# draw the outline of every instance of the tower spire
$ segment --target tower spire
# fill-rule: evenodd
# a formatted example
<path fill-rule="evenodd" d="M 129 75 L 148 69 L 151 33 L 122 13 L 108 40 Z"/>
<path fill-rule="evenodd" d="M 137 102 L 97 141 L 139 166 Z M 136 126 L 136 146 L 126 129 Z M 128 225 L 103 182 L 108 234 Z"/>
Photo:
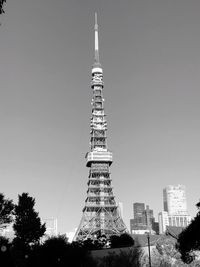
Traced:
<path fill-rule="evenodd" d="M 99 45 L 98 30 L 97 15 L 96 11 L 95 14 L 95 24 L 94 28 L 95 32 L 95 64 L 93 65 L 97 66 L 100 66 L 99 57 Z"/>

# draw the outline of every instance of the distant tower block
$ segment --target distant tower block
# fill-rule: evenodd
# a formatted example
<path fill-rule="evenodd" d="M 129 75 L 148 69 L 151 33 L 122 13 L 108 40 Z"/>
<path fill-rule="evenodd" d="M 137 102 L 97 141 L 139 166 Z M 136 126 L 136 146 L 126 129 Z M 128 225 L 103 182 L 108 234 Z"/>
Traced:
<path fill-rule="evenodd" d="M 118 204 L 118 210 L 121 217 L 123 220 L 123 204 L 124 203 L 120 202 Z"/>
<path fill-rule="evenodd" d="M 41 220 L 43 221 L 44 224 L 45 222 L 46 230 L 45 235 L 50 236 L 56 236 L 58 234 L 57 225 L 57 219 L 55 218 L 47 218 L 49 219 L 45 219 Z"/>
<path fill-rule="evenodd" d="M 163 189 L 163 197 L 164 211 L 167 211 L 169 215 L 188 215 L 187 206 L 186 193 L 186 189 L 184 185 L 168 185 L 167 187 Z"/>
<path fill-rule="evenodd" d="M 98 31 L 97 16 L 95 13 L 95 61 L 92 70 L 92 78 L 91 87 L 93 92 L 91 124 L 90 150 L 86 155 L 86 165 L 89 169 L 89 174 L 87 196 L 83 210 L 82 218 L 73 240 L 83 240 L 89 238 L 94 239 L 102 235 L 110 236 L 111 235 L 119 235 L 123 233 L 128 232 L 119 212 L 118 206 L 116 203 L 111 183 L 110 172 L 110 166 L 112 163 L 112 152 L 109 151 L 107 147 L 106 137 L 107 127 L 106 115 L 105 115 L 103 102 L 104 102 L 102 90 L 104 86 L 103 79 L 103 71 L 99 59 L 99 52 Z"/>

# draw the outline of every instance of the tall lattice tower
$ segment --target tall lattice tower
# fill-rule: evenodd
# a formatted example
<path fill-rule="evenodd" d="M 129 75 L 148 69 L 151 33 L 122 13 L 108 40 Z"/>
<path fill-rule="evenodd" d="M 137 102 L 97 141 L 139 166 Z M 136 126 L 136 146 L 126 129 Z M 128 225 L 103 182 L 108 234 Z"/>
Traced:
<path fill-rule="evenodd" d="M 83 210 L 82 218 L 73 240 L 83 240 L 89 238 L 94 239 L 99 236 L 104 235 L 108 236 L 113 235 L 118 235 L 127 232 L 127 229 L 120 215 L 118 207 L 115 201 L 110 175 L 110 166 L 112 163 L 112 152 L 109 151 L 107 147 L 106 137 L 107 125 L 103 102 L 104 102 L 102 91 L 104 86 L 103 79 L 103 71 L 99 59 L 98 27 L 97 20 L 97 16 L 95 13 L 95 62 L 92 68 L 92 78 L 91 87 L 93 92 L 92 105 L 91 130 L 90 147 L 91 151 L 86 154 L 86 166 L 90 168 L 89 173 L 87 196 Z"/>

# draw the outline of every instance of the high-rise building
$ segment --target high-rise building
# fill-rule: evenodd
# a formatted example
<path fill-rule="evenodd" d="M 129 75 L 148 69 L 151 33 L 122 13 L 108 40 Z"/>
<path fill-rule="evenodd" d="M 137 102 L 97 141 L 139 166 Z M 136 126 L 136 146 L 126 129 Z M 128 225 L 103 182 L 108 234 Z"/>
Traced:
<path fill-rule="evenodd" d="M 147 232 L 153 232 L 154 230 L 155 219 L 153 215 L 153 210 L 148 208 L 150 207 L 147 205 L 145 209 L 145 203 L 133 203 L 133 209 L 134 219 L 131 219 L 130 222 L 130 229 L 131 233 L 140 234 Z"/>
<path fill-rule="evenodd" d="M 98 26 L 96 13 L 95 16 L 95 62 L 92 68 L 92 78 L 91 87 L 93 92 L 92 105 L 92 109 L 90 139 L 90 151 L 86 155 L 86 165 L 89 169 L 88 186 L 87 195 L 81 221 L 73 240 L 83 240 L 89 238 L 95 239 L 99 236 L 104 235 L 108 236 L 113 235 L 118 235 L 127 232 L 126 227 L 120 215 L 119 210 L 114 197 L 110 174 L 110 166 L 112 163 L 112 153 L 108 150 L 106 133 L 107 131 L 107 123 L 104 108 L 103 90 L 104 86 L 103 79 L 103 70 L 100 63 L 99 58 Z"/>
<path fill-rule="evenodd" d="M 168 212 L 169 215 L 186 215 L 188 214 L 187 209 L 186 194 L 184 185 L 170 185 L 163 189 L 163 197 L 164 211 Z"/>
<path fill-rule="evenodd" d="M 123 204 L 124 203 L 120 202 L 118 204 L 118 211 L 121 218 L 123 219 Z"/>
<path fill-rule="evenodd" d="M 139 226 L 139 224 L 144 225 L 145 223 L 144 217 L 145 205 L 144 203 L 133 203 L 133 212 L 135 221 Z"/>
<path fill-rule="evenodd" d="M 145 210 L 144 213 L 145 222 L 147 226 L 148 229 L 151 229 L 153 225 L 153 224 L 155 221 L 154 215 L 153 214 L 153 210 L 151 209 L 149 209 L 149 205 L 147 205 Z"/>
<path fill-rule="evenodd" d="M 159 229 L 159 233 L 161 234 L 165 233 L 167 225 L 168 227 L 169 225 L 168 212 L 164 211 L 160 212 L 159 211 L 158 217 Z"/>
<path fill-rule="evenodd" d="M 46 230 L 45 235 L 48 236 L 56 236 L 58 234 L 57 219 L 58 218 L 49 218 L 47 219 L 42 219 L 42 222 L 45 223 Z"/>
<path fill-rule="evenodd" d="M 187 208 L 186 193 L 185 186 L 183 185 L 170 185 L 163 189 L 163 198 L 164 212 L 160 212 L 158 216 L 159 216 L 159 231 L 162 235 L 166 230 L 166 226 L 181 227 L 185 227 L 190 223 L 191 219 L 191 218 L 188 214 Z"/>

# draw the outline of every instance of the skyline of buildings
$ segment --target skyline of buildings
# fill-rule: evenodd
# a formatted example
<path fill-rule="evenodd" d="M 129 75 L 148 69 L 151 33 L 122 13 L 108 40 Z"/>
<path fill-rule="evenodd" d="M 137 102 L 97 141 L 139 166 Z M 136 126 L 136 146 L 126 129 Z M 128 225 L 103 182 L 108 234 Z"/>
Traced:
<path fill-rule="evenodd" d="M 167 227 L 175 227 L 183 228 L 187 226 L 191 221 L 191 217 L 188 213 L 187 206 L 186 191 L 186 187 L 183 185 L 177 184 L 179 185 L 170 185 L 166 186 L 163 190 L 163 210 L 158 213 L 157 219 L 154 217 L 152 209 L 149 209 L 149 205 L 145 205 L 145 203 L 137 202 L 133 203 L 133 219 L 130 219 L 130 234 L 143 234 L 147 232 L 156 233 L 162 234 L 166 232 Z"/>
<path fill-rule="evenodd" d="M 132 211 L 133 215 L 133 219 L 130 219 L 130 234 L 145 234 L 148 232 L 151 234 L 163 234 L 170 228 L 185 228 L 191 221 L 191 217 L 188 213 L 187 207 L 186 188 L 184 185 L 167 185 L 163 190 L 163 211 L 158 213 L 158 223 L 155 215 L 154 214 L 153 209 L 149 209 L 149 205 L 145 205 L 145 203 L 139 202 L 134 202 Z M 60 234 L 58 230 L 58 222 L 56 218 L 50 218 L 46 219 L 41 219 L 42 223 L 46 223 L 46 230 L 44 238 L 47 237 L 56 236 Z M 12 224 L 8 224 L 5 228 L 0 229 L 0 234 L 13 240 L 14 234 Z M 76 228 L 75 231 L 67 232 L 66 234 L 70 242 L 72 241 L 77 230 Z M 118 212 L 123 219 L 123 203 L 119 201 L 118 206 Z"/>
<path fill-rule="evenodd" d="M 153 209 L 150 209 L 149 206 L 142 202 L 133 202 L 133 219 L 130 219 L 130 234 L 145 234 L 148 232 L 152 234 L 164 234 L 169 227 L 173 227 L 184 228 L 190 223 L 191 219 L 190 215 L 188 213 L 187 206 L 186 189 L 185 185 L 179 185 L 167 185 L 163 190 L 163 210 L 157 214 L 159 216 L 154 216 Z M 118 202 L 118 211 L 123 219 L 123 212 L 124 208 L 122 202 Z M 73 232 L 70 232 L 69 237 L 70 242 L 72 241 L 77 229 Z"/>

